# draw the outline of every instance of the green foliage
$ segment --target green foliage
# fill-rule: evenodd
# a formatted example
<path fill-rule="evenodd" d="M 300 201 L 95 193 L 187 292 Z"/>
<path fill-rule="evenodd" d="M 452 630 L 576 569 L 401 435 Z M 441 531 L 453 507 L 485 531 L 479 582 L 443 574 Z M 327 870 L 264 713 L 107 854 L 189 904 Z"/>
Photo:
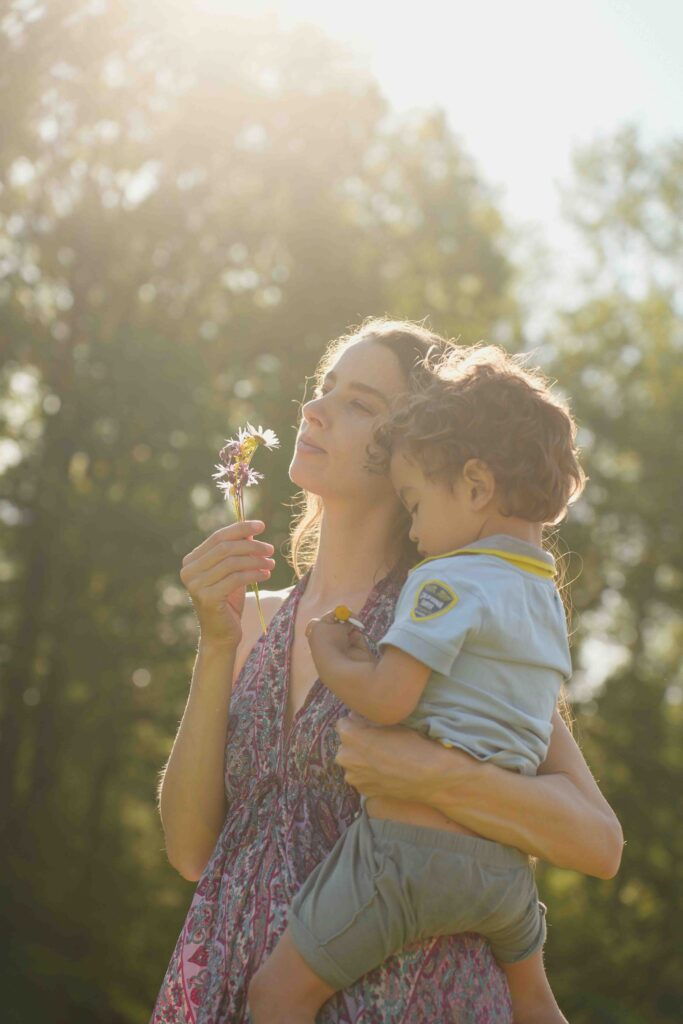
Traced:
<path fill-rule="evenodd" d="M 166 863 L 154 792 L 186 699 L 197 636 L 196 620 L 178 575 L 183 555 L 232 516 L 211 479 L 219 448 L 248 418 L 275 428 L 284 446 L 259 490 L 259 512 L 277 549 L 287 538 L 291 489 L 286 467 L 303 384 L 327 342 L 370 313 L 433 315 L 435 327 L 471 340 L 497 330 L 514 339 L 518 331 L 504 228 L 489 196 L 438 114 L 394 125 L 376 87 L 345 52 L 311 29 L 285 33 L 267 21 L 245 21 L 218 14 L 190 42 L 156 5 L 70 3 L 16 6 L 0 27 L 0 84 L 4 131 L 0 145 L 0 330 L 2 334 L 0 544 L 3 691 L 0 706 L 0 806 L 2 810 L 2 914 L 13 948 L 0 969 L 5 1002 L 19 1021 L 146 1021 L 193 891 Z M 281 557 L 274 586 L 291 584 L 293 574 Z"/>
<path fill-rule="evenodd" d="M 493 198 L 437 111 L 395 121 L 375 85 L 346 52 L 312 29 L 283 32 L 276 24 L 216 14 L 195 30 L 160 15 L 159 4 L 56 2 L 16 5 L 0 24 L 0 344 L 0 586 L 0 704 L 1 914 L 13 943 L 0 968 L 8 1021 L 146 1022 L 193 891 L 166 863 L 154 792 L 185 702 L 197 635 L 195 618 L 178 576 L 182 556 L 230 516 L 211 479 L 218 448 L 247 418 L 274 428 L 284 445 L 258 490 L 259 512 L 277 549 L 286 541 L 292 491 L 286 463 L 303 386 L 326 342 L 371 313 L 424 318 L 449 336 L 523 344 L 509 236 Z M 578 659 L 589 670 L 590 640 L 619 651 L 620 667 L 591 698 L 577 705 L 586 756 L 624 825 L 627 842 L 622 871 L 608 883 L 543 868 L 540 879 L 550 908 L 548 959 L 555 992 L 573 1022 L 674 1022 L 681 1001 L 680 954 L 670 908 L 681 901 L 681 835 L 673 803 L 681 785 L 681 526 L 680 147 L 650 155 L 627 133 L 583 156 L 577 166 L 577 221 L 600 261 L 584 304 L 563 314 L 547 344 L 555 374 L 573 398 L 588 454 L 589 489 L 562 536 L 584 561 L 573 599 L 579 613 Z M 281 558 L 273 586 L 288 586 L 293 575 Z"/>
<path fill-rule="evenodd" d="M 613 1021 L 670 1024 L 680 1019 L 683 947 L 675 916 L 683 905 L 683 840 L 678 803 L 683 784 L 683 677 L 680 654 L 683 638 L 683 338 L 680 313 L 683 296 L 683 244 L 678 217 L 683 199 L 679 144 L 651 153 L 644 150 L 634 129 L 629 129 L 577 156 L 577 187 L 567 204 L 595 253 L 596 265 L 589 271 L 590 291 L 584 304 L 561 315 L 552 342 L 552 370 L 570 396 L 580 426 L 589 481 L 584 499 L 562 533 L 565 543 L 580 556 L 584 568 L 572 590 L 580 630 L 576 639 L 582 669 L 575 686 L 585 699 L 576 705 L 582 748 L 604 792 L 620 818 L 626 839 L 621 869 L 614 880 L 605 882 L 575 877 L 570 884 L 550 867 L 541 871 L 555 925 L 549 937 L 548 964 L 556 991 L 566 993 L 563 1006 L 571 1022 Z M 617 666 L 588 698 L 587 682 L 601 674 L 599 660 L 615 653 Z"/>

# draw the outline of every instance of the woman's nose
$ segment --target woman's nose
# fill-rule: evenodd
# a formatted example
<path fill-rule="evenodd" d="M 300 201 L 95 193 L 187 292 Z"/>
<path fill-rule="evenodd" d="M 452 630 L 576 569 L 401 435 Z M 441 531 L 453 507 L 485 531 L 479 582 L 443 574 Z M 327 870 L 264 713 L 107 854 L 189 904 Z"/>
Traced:
<path fill-rule="evenodd" d="M 314 422 L 321 425 L 323 421 L 321 402 L 322 402 L 322 397 L 311 399 L 302 406 L 302 413 L 305 419 L 309 422 Z"/>

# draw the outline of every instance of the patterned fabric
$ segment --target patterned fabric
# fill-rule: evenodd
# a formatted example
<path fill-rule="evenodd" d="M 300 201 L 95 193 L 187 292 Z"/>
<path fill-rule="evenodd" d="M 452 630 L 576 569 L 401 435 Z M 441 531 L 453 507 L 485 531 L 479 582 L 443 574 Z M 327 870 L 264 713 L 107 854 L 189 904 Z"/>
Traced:
<path fill-rule="evenodd" d="M 288 906 L 295 892 L 352 821 L 359 806 L 359 794 L 345 783 L 342 769 L 334 762 L 339 740 L 333 724 L 349 710 L 316 679 L 286 736 L 282 733 L 288 694 L 290 648 L 297 605 L 309 575 L 298 581 L 251 652 L 235 684 L 231 701 L 225 760 L 225 779 L 229 808 L 223 830 L 199 882 L 157 998 L 150 1024 L 246 1024 L 251 1020 L 247 1005 L 247 985 L 286 927 Z M 326 1003 L 315 1018 L 320 1024 L 512 1024 L 509 987 L 486 942 L 476 934 L 437 937 L 411 945 Z M 394 569 L 374 587 L 359 615 L 375 642 L 387 631 L 405 575 Z"/>

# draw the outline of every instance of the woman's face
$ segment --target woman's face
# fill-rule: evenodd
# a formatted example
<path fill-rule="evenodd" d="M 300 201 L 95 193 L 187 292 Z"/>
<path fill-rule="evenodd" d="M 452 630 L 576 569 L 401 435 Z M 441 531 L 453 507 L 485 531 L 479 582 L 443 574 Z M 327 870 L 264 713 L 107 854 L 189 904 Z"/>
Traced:
<path fill-rule="evenodd" d="M 340 497 L 362 504 L 371 504 L 394 493 L 389 478 L 364 469 L 367 460 L 366 449 L 371 440 L 373 426 L 379 417 L 388 411 L 388 404 L 394 396 L 407 390 L 408 384 L 397 358 L 390 349 L 380 343 L 366 340 L 354 343 L 339 356 L 312 399 L 304 404 L 293 458 L 289 470 L 290 479 L 297 485 L 326 499 Z"/>

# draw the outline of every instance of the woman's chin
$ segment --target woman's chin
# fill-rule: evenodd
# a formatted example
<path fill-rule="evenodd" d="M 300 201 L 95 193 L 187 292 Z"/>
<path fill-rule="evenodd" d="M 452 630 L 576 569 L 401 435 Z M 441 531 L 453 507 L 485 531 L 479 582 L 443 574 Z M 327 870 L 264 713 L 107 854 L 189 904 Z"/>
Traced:
<path fill-rule="evenodd" d="M 317 494 L 320 493 L 321 478 L 322 474 L 316 473 L 306 466 L 302 465 L 303 460 L 300 460 L 296 452 L 290 464 L 288 474 L 292 483 L 304 490 Z"/>
<path fill-rule="evenodd" d="M 289 477 L 292 483 L 307 493 L 315 495 L 326 502 L 346 502 L 351 501 L 354 507 L 358 507 L 358 503 L 363 501 L 365 494 L 360 486 L 356 489 L 349 485 L 345 486 L 343 481 L 338 478 L 330 480 L 324 471 L 318 471 L 298 463 L 296 455 L 289 466 Z"/>

